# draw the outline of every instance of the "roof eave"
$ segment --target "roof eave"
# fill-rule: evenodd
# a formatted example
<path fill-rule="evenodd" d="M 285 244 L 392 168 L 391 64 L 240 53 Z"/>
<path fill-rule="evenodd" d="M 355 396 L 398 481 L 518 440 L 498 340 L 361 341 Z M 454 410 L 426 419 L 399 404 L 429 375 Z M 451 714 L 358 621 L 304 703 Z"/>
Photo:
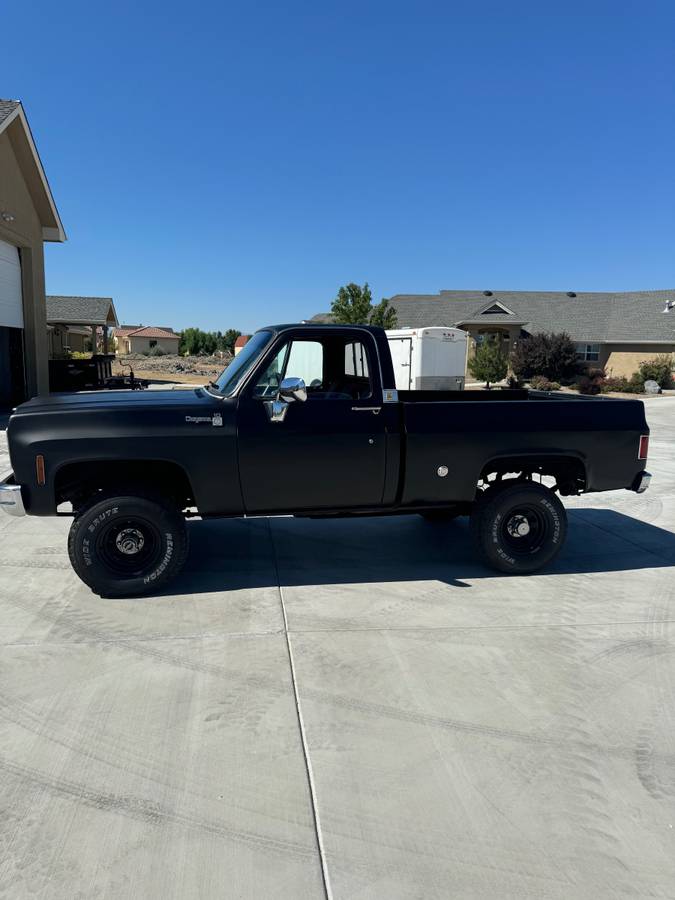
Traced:
<path fill-rule="evenodd" d="M 21 123 L 47 200 L 56 226 L 43 226 L 42 231 L 43 242 L 65 242 L 67 239 L 63 225 L 57 208 L 38 152 L 22 105 L 20 101 L 15 110 L 6 117 L 0 124 L 0 134 L 6 130 L 11 123 L 18 119 Z"/>

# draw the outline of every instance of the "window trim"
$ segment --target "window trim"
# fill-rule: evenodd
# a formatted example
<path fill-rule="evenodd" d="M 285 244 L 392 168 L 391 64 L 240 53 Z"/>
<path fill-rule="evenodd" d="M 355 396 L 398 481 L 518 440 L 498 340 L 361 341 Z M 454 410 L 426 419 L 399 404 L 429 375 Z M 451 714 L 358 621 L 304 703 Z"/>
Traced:
<path fill-rule="evenodd" d="M 312 333 L 318 341 L 335 334 L 351 335 L 357 332 L 363 335 L 363 343 L 366 350 L 369 366 L 373 373 L 370 377 L 372 390 L 367 402 L 372 405 L 379 405 L 384 402 L 383 397 L 384 386 L 381 362 L 377 344 L 373 335 L 368 329 L 358 326 L 350 326 L 348 332 L 330 325 L 326 328 L 316 327 L 316 332 L 312 326 Z M 257 365 L 253 366 L 230 397 L 237 397 L 249 400 L 255 400 L 253 393 L 257 379 L 267 366 L 284 341 L 290 342 L 294 339 L 308 339 L 308 331 L 301 327 L 299 328 L 289 328 L 274 332 L 275 336 L 259 360 Z M 375 377 L 375 370 L 379 376 L 379 382 Z M 356 405 L 361 401 L 355 401 Z"/>
<path fill-rule="evenodd" d="M 602 346 L 600 342 L 575 342 L 575 344 L 577 359 L 582 362 L 599 362 L 600 358 L 601 346 Z"/>

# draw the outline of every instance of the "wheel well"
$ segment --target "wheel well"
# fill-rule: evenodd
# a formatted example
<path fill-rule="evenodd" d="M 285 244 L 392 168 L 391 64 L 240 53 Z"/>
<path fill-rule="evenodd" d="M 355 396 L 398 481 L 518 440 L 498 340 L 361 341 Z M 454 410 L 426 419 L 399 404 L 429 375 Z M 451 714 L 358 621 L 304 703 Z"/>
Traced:
<path fill-rule="evenodd" d="M 518 456 L 493 459 L 484 466 L 479 477 L 479 488 L 512 478 L 524 480 L 533 480 L 533 476 L 539 476 L 538 481 L 546 477 L 555 479 L 555 485 L 550 486 L 564 496 L 581 493 L 586 488 L 586 472 L 584 464 L 579 458 L 571 456 Z"/>
<path fill-rule="evenodd" d="M 60 467 L 55 476 L 55 499 L 57 505 L 67 501 L 72 503 L 75 509 L 97 492 L 117 488 L 125 491 L 131 489 L 155 490 L 163 496 L 174 500 L 180 509 L 194 505 L 194 496 L 189 479 L 184 469 L 176 463 L 156 460 L 97 460 L 86 462 L 71 463 Z"/>

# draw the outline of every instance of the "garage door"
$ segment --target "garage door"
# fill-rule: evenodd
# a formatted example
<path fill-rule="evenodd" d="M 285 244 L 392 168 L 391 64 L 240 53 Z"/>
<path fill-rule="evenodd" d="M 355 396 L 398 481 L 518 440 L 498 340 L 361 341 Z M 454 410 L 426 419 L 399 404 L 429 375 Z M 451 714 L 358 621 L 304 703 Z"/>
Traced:
<path fill-rule="evenodd" d="M 21 272 L 18 249 L 12 245 L 0 240 L 0 327 L 20 328 L 24 327 L 21 285 Z"/>

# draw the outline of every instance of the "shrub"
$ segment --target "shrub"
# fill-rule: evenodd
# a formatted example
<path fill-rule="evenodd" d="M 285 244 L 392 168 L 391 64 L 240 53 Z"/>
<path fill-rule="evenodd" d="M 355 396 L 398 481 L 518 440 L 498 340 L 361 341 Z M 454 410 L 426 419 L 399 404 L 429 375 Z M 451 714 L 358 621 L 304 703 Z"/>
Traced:
<path fill-rule="evenodd" d="M 529 336 L 519 341 L 511 355 L 511 367 L 516 374 L 525 379 L 529 379 L 541 374 L 551 381 L 569 381 L 579 372 L 579 364 L 576 353 L 576 346 L 567 333 L 560 333 L 541 333 Z"/>
<path fill-rule="evenodd" d="M 639 372 L 635 372 L 631 377 L 628 382 L 627 391 L 630 393 L 644 393 L 644 380 Z"/>
<path fill-rule="evenodd" d="M 560 390 L 561 384 L 555 381 L 550 381 L 545 375 L 535 375 L 530 380 L 530 387 L 535 390 L 550 391 L 555 391 Z"/>
<path fill-rule="evenodd" d="M 605 373 L 603 369 L 595 368 L 590 368 L 578 377 L 575 386 L 579 393 L 587 395 L 596 395 L 600 393 L 605 382 Z"/>
<path fill-rule="evenodd" d="M 618 392 L 628 392 L 630 387 L 630 381 L 624 376 L 607 376 L 601 386 L 601 393 Z"/>
<path fill-rule="evenodd" d="M 147 355 L 151 357 L 160 357 L 166 355 L 165 351 L 159 346 L 155 346 L 148 351 Z"/>
<path fill-rule="evenodd" d="M 673 379 L 672 375 L 673 363 L 673 357 L 669 354 L 662 354 L 653 359 L 642 362 L 639 366 L 639 377 L 641 377 L 643 383 L 648 380 L 656 381 L 662 389 L 669 389 L 673 387 Z"/>
<path fill-rule="evenodd" d="M 499 338 L 492 335 L 476 348 L 475 356 L 468 361 L 468 368 L 472 375 L 479 380 L 487 383 L 488 391 L 490 388 L 490 383 L 502 380 L 506 377 L 508 366 L 508 359 L 502 350 Z"/>

